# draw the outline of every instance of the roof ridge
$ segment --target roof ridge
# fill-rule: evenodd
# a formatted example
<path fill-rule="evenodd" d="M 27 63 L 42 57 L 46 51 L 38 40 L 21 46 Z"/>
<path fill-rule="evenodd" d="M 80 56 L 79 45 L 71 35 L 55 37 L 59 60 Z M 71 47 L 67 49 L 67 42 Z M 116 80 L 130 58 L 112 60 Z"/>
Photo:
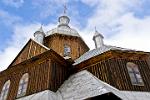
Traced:
<path fill-rule="evenodd" d="M 31 38 L 29 38 L 41 46 L 48 50 L 49 50 L 51 49 L 42 44 L 38 42 Z"/>

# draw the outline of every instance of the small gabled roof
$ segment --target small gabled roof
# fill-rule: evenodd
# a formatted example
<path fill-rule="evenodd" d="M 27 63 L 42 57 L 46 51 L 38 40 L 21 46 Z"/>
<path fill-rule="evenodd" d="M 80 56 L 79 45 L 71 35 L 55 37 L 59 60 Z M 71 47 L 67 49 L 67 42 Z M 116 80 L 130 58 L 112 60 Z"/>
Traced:
<path fill-rule="evenodd" d="M 12 66 L 16 61 L 18 57 L 19 59 L 19 57 L 30 43 L 33 42 L 37 44 L 44 49 L 46 50 L 44 51 L 50 50 L 50 49 L 42 44 L 39 43 L 32 39 L 29 39 L 29 40 L 18 54 L 12 62 L 8 67 Z M 28 59 L 28 58 L 27 57 L 27 59 Z"/>

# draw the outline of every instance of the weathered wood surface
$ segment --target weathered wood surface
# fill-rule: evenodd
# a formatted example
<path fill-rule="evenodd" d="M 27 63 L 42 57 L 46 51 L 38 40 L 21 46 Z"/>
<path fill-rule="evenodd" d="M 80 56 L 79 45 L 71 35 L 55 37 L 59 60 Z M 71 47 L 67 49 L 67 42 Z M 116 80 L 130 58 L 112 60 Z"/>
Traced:
<path fill-rule="evenodd" d="M 69 67 L 70 67 L 66 61 L 60 56 L 52 50 L 51 50 L 44 52 L 44 53 L 27 60 L 8 69 L 0 73 L 0 91 L 1 91 L 4 84 L 7 80 L 9 80 L 11 81 L 10 88 L 8 96 L 8 100 L 14 100 L 17 94 L 19 82 L 23 74 L 28 73 L 29 73 L 29 81 L 26 95 L 28 95 L 48 89 L 52 91 L 56 91 L 68 76 L 69 74 Z"/>
<path fill-rule="evenodd" d="M 113 51 L 109 51 L 103 54 L 92 58 L 82 63 L 75 66 L 74 65 L 74 70 L 76 70 L 76 72 L 83 70 L 85 70 L 85 69 L 91 72 L 92 73 L 101 80 L 121 90 L 124 90 L 129 91 L 127 90 L 134 91 L 150 91 L 150 83 L 149 79 L 150 75 L 150 67 L 147 62 L 149 60 L 147 60 L 149 55 L 146 54 L 148 53 L 135 52 L 131 52 Z M 139 70 L 141 75 L 144 82 L 144 86 L 136 85 L 132 85 L 128 72 L 126 64 L 128 63 L 126 62 L 132 62 L 138 65 Z"/>
<path fill-rule="evenodd" d="M 69 47 L 70 45 L 71 51 L 70 55 L 73 60 L 74 60 L 81 56 L 81 55 L 89 50 L 88 46 L 87 46 L 81 38 L 77 37 L 63 35 L 57 34 L 53 34 L 55 35 L 52 35 L 48 37 L 45 38 L 44 44 L 48 47 L 52 49 L 58 53 L 59 55 L 64 56 L 64 46 L 66 43 Z"/>

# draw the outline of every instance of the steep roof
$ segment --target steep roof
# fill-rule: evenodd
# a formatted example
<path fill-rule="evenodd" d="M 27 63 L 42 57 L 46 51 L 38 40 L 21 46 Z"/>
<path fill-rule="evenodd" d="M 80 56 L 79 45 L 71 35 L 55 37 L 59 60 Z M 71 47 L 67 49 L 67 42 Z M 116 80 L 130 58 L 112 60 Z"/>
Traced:
<path fill-rule="evenodd" d="M 86 70 L 84 70 L 74 74 L 67 79 L 58 90 L 62 96 L 64 100 L 71 100 L 69 99 L 77 100 L 81 100 L 86 99 L 88 98 L 97 96 L 109 93 L 112 93 L 118 97 L 122 100 L 149 100 L 150 96 L 150 94 L 149 92 L 145 92 L 129 91 L 123 91 L 119 90 L 116 88 L 100 80 L 91 73 Z"/>
<path fill-rule="evenodd" d="M 85 53 L 77 59 L 76 59 L 74 64 L 72 65 L 76 65 L 80 63 L 93 57 L 103 53 L 110 50 L 125 50 L 136 51 L 134 50 L 128 49 L 114 46 L 108 45 L 103 45 L 105 46 L 95 49 L 91 50 Z"/>
<path fill-rule="evenodd" d="M 42 44 L 39 43 L 32 39 L 30 39 L 18 54 L 16 57 L 9 66 L 9 67 L 17 64 L 32 57 L 40 54 L 50 49 L 48 48 Z"/>
<path fill-rule="evenodd" d="M 72 36 L 80 37 L 79 33 L 74 29 L 73 29 L 69 27 L 61 26 L 62 27 L 58 27 L 51 30 L 46 33 L 46 36 L 52 35 L 58 33 L 56 34 L 60 34 Z"/>

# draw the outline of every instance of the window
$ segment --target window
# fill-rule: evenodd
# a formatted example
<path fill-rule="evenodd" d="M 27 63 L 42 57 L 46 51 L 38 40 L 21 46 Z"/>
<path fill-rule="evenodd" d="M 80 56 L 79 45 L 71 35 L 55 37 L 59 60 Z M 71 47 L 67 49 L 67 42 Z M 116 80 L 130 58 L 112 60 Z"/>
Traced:
<path fill-rule="evenodd" d="M 29 74 L 27 73 L 23 75 L 19 83 L 19 86 L 17 96 L 18 97 L 24 96 L 26 94 L 27 86 L 28 86 Z"/>
<path fill-rule="evenodd" d="M 64 56 L 69 56 L 71 51 L 70 46 L 69 46 L 65 44 L 64 47 Z"/>
<path fill-rule="evenodd" d="M 0 96 L 0 100 L 6 100 L 7 98 L 7 97 L 9 90 L 10 84 L 10 80 L 9 80 L 7 81 L 6 81 L 2 89 Z"/>
<path fill-rule="evenodd" d="M 143 81 L 138 68 L 138 65 L 135 64 L 131 62 L 128 62 L 127 65 L 128 72 L 131 80 L 131 83 L 134 85 L 144 85 Z"/>

